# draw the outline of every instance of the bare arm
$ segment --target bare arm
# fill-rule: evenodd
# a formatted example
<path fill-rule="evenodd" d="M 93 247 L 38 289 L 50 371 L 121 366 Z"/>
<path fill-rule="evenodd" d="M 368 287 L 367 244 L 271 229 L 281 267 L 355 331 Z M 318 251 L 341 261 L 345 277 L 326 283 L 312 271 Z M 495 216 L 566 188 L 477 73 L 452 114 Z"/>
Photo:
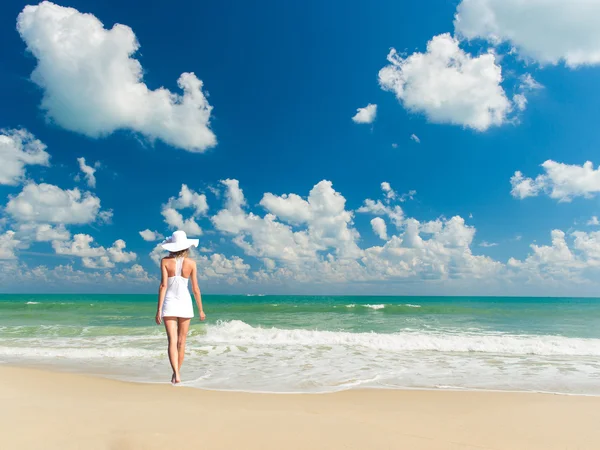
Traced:
<path fill-rule="evenodd" d="M 201 294 L 198 283 L 197 278 L 197 269 L 195 261 L 193 264 L 191 276 L 192 282 L 192 290 L 198 307 L 200 319 L 202 322 L 205 318 L 205 315 L 203 309 Z"/>
<path fill-rule="evenodd" d="M 164 258 L 161 262 L 161 282 L 159 286 L 157 311 L 155 319 L 157 325 L 161 325 L 162 321 L 161 313 L 167 288 L 168 274 Z"/>

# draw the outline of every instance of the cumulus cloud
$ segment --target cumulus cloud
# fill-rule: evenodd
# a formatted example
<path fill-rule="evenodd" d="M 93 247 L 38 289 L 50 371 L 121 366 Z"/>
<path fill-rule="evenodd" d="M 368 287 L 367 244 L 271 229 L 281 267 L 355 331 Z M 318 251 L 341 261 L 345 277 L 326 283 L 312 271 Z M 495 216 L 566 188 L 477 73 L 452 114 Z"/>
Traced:
<path fill-rule="evenodd" d="M 369 277 L 380 280 L 397 278 L 446 279 L 470 277 L 477 278 L 490 277 L 500 272 L 502 268 L 502 264 L 493 260 L 489 257 L 473 255 L 470 248 L 475 234 L 475 229 L 465 224 L 464 219 L 457 216 L 447 220 L 440 220 L 433 223 L 421 223 L 414 219 L 407 219 L 403 233 L 396 236 L 392 236 L 384 246 L 370 248 L 365 251 L 366 257 L 361 261 L 366 267 Z"/>
<path fill-rule="evenodd" d="M 184 230 L 189 235 L 202 235 L 202 230 L 195 219 L 205 215 L 208 210 L 208 206 L 205 194 L 199 194 L 188 188 L 187 185 L 183 184 L 179 193 L 178 197 L 172 197 L 163 206 L 161 214 L 163 215 L 165 223 L 172 229 Z M 193 211 L 192 216 L 185 220 L 179 210 L 192 209 Z"/>
<path fill-rule="evenodd" d="M 108 30 L 94 15 L 44 1 L 38 5 L 25 7 L 17 18 L 17 28 L 28 49 L 37 58 L 37 65 L 30 78 L 44 91 L 41 107 L 54 122 L 66 129 L 95 138 L 108 135 L 117 130 L 130 130 L 143 135 L 151 141 L 159 139 L 172 146 L 194 152 L 201 152 L 216 145 L 216 138 L 210 127 L 211 107 L 203 90 L 203 83 L 192 73 L 182 73 L 177 82 L 183 94 L 176 94 L 162 87 L 151 91 L 143 81 L 143 70 L 139 61 L 133 57 L 140 47 L 132 28 L 118 23 Z"/>
<path fill-rule="evenodd" d="M 396 192 L 392 189 L 390 183 L 388 182 L 382 182 L 381 184 L 381 188 L 383 192 L 384 192 L 387 199 L 391 200 L 396 198 L 397 196 Z"/>
<path fill-rule="evenodd" d="M 387 231 L 387 227 L 385 222 L 382 218 L 378 217 L 371 219 L 371 225 L 374 232 L 379 238 L 383 240 L 387 240 L 388 238 Z"/>
<path fill-rule="evenodd" d="M 76 269 L 70 264 L 57 266 L 52 268 L 42 265 L 31 267 L 24 263 L 14 263 L 9 265 L 5 265 L 0 272 L 0 281 L 5 287 L 16 283 L 20 284 L 27 283 L 42 283 L 46 286 L 53 286 L 57 288 L 62 288 L 76 284 L 88 286 L 93 285 L 106 289 L 107 283 L 113 286 L 117 284 L 138 284 L 157 283 L 157 278 L 148 275 L 142 266 L 136 264 L 120 273 L 114 272 L 104 268 L 100 271 L 93 271 L 88 268 L 81 270 Z"/>
<path fill-rule="evenodd" d="M 528 101 L 526 94 L 532 91 L 538 90 L 544 87 L 536 81 L 531 75 L 532 74 L 527 73 L 520 77 L 520 81 L 517 86 L 517 93 L 513 97 L 513 102 L 519 111 L 525 111 Z"/>
<path fill-rule="evenodd" d="M 63 224 L 53 226 L 49 224 L 29 223 L 21 223 L 18 227 L 18 235 L 24 240 L 40 242 L 62 241 L 69 240 L 71 237 L 70 233 Z"/>
<path fill-rule="evenodd" d="M 123 270 L 123 275 L 122 279 L 127 281 L 142 282 L 155 282 L 158 280 L 154 277 L 150 276 L 147 272 L 140 264 L 135 264 L 131 267 Z"/>
<path fill-rule="evenodd" d="M 25 129 L 18 130 L 4 130 L 0 132 L 0 165 L 0 184 L 16 186 L 21 183 L 25 176 L 25 165 L 36 165 L 49 166 L 50 155 L 46 151 L 46 146 Z"/>
<path fill-rule="evenodd" d="M 323 181 L 314 186 L 307 199 L 295 194 L 281 195 L 265 194 L 260 204 L 269 212 L 264 216 L 245 211 L 247 202 L 237 180 L 225 180 L 226 191 L 224 208 L 211 218 L 216 230 L 225 234 L 249 256 L 262 261 L 264 268 L 247 274 L 251 283 L 332 283 L 398 281 L 409 279 L 430 279 L 479 278 L 494 277 L 503 270 L 504 265 L 485 256 L 474 255 L 470 250 L 476 230 L 459 217 L 422 223 L 414 219 L 404 217 L 402 210 L 388 203 L 398 198 L 394 195 L 387 197 L 393 190 L 388 183 L 382 183 L 385 200 L 365 202 L 362 211 L 394 217 L 401 233 L 390 236 L 383 218 L 378 216 L 371 221 L 374 232 L 385 241 L 385 245 L 361 249 L 358 245 L 359 235 L 354 227 L 350 211 L 345 211 L 345 198 L 334 190 L 330 182 Z"/>
<path fill-rule="evenodd" d="M 457 9 L 454 25 L 458 35 L 467 39 L 483 39 L 495 44 L 507 42 L 515 48 L 521 56 L 534 60 L 542 64 L 556 64 L 563 62 L 569 67 L 574 68 L 584 65 L 595 65 L 600 63 L 600 30 L 597 25 L 600 20 L 600 2 L 586 0 L 529 0 L 462 0 Z"/>
<path fill-rule="evenodd" d="M 246 264 L 242 258 L 235 256 L 229 259 L 224 255 L 217 253 L 207 256 L 196 256 L 195 259 L 197 263 L 198 273 L 199 280 L 222 280 L 229 284 L 234 284 L 244 280 L 248 280 L 248 273 L 250 270 L 250 265 Z"/>
<path fill-rule="evenodd" d="M 100 199 L 89 192 L 82 193 L 79 189 L 64 190 L 54 185 L 44 183 L 38 184 L 31 182 L 22 188 L 22 190 L 18 195 L 10 198 L 5 210 L 15 220 L 21 222 L 53 223 L 64 224 L 85 224 L 94 222 L 97 218 L 100 210 Z"/>
<path fill-rule="evenodd" d="M 413 134 L 412 134 L 410 138 L 412 140 L 418 144 L 422 143 L 421 142 L 420 138 L 417 135 Z"/>
<path fill-rule="evenodd" d="M 160 240 L 164 238 L 164 236 L 156 231 L 152 231 L 152 230 L 147 229 L 145 230 L 139 232 L 139 233 L 142 238 L 146 241 L 155 241 Z"/>
<path fill-rule="evenodd" d="M 362 124 L 368 124 L 373 123 L 376 117 L 377 109 L 377 104 L 369 104 L 365 107 L 357 109 L 357 113 L 351 118 L 355 123 Z"/>
<path fill-rule="evenodd" d="M 124 251 L 126 246 L 125 240 L 119 239 L 114 242 L 113 246 L 106 250 L 112 262 L 113 261 L 116 263 L 126 263 L 134 261 L 138 257 L 134 252 L 130 252 Z"/>
<path fill-rule="evenodd" d="M 541 281 L 562 282 L 567 281 L 579 283 L 587 283 L 598 278 L 600 274 L 600 232 L 590 232 L 574 231 L 569 235 L 561 230 L 552 230 L 551 235 L 551 245 L 542 245 L 532 244 L 530 247 L 532 251 L 523 261 L 511 257 L 508 262 L 508 267 L 513 270 L 515 276 L 527 276 L 530 281 Z"/>
<path fill-rule="evenodd" d="M 126 242 L 120 239 L 114 242 L 112 246 L 107 249 L 101 246 L 93 247 L 94 237 L 84 234 L 76 234 L 71 241 L 53 241 L 52 246 L 56 254 L 61 255 L 78 257 L 82 259 L 82 263 L 85 267 L 93 269 L 107 269 L 114 268 L 116 263 L 127 263 L 136 259 L 137 255 L 133 252 L 127 252 L 123 250 L 126 248 Z"/>
<path fill-rule="evenodd" d="M 600 222 L 597 216 L 592 216 L 587 222 L 586 224 L 590 226 L 596 226 L 600 225 Z"/>
<path fill-rule="evenodd" d="M 225 180 L 221 183 L 226 186 L 226 203 L 224 208 L 211 218 L 216 230 L 235 236 L 233 240 L 248 255 L 260 258 L 269 258 L 275 261 L 284 260 L 296 264 L 317 258 L 318 252 L 332 249 L 339 257 L 355 257 L 361 254 L 356 242 L 359 234 L 352 226 L 352 213 L 345 210 L 345 198 L 333 189 L 331 182 L 324 180 L 314 186 L 306 200 L 292 194 L 278 196 L 266 193 L 260 203 L 269 212 L 263 217 L 245 211 L 246 200 L 237 180 Z M 293 230 L 292 225 L 301 225 L 304 229 L 297 231 Z"/>
<path fill-rule="evenodd" d="M 53 242 L 53 247 L 56 253 L 60 255 L 65 255 L 83 257 L 99 257 L 104 255 L 107 251 L 102 247 L 97 247 L 93 248 L 89 245 L 94 242 L 94 237 L 84 234 L 76 234 L 73 238 L 73 240 L 68 242 L 58 241 Z"/>
<path fill-rule="evenodd" d="M 9 230 L 2 234 L 0 234 L 0 260 L 8 260 L 16 258 L 15 251 L 20 245 L 20 241 L 16 237 L 16 235 L 14 231 Z"/>
<path fill-rule="evenodd" d="M 357 213 L 367 213 L 375 215 L 381 215 L 379 214 L 387 215 L 394 224 L 398 227 L 403 224 L 404 217 L 404 213 L 401 207 L 397 205 L 392 207 L 383 203 L 379 200 L 366 199 L 363 205 L 357 209 Z"/>
<path fill-rule="evenodd" d="M 519 171 L 515 172 L 510 181 L 512 186 L 511 195 L 520 199 L 539 195 L 541 193 L 545 193 L 552 198 L 562 202 L 569 202 L 575 197 L 579 197 L 590 198 L 600 191 L 600 168 L 594 169 L 592 162 L 588 161 L 581 166 L 559 163 L 552 160 L 547 160 L 540 166 L 544 169 L 545 173 L 533 178 L 526 177 Z"/>
<path fill-rule="evenodd" d="M 402 226 L 404 219 L 404 212 L 399 205 L 391 205 L 392 201 L 396 200 L 403 202 L 408 198 L 412 199 L 416 192 L 417 191 L 411 191 L 407 194 L 400 196 L 392 189 L 390 183 L 386 182 L 381 182 L 381 188 L 385 197 L 383 202 L 379 200 L 366 199 L 361 207 L 356 210 L 359 213 L 365 213 L 375 215 L 385 215 L 398 227 Z"/>
<path fill-rule="evenodd" d="M 160 266 L 160 263 L 161 259 L 167 255 L 166 251 L 159 245 L 156 245 L 150 253 L 149 255 L 152 261 L 158 266 Z"/>
<path fill-rule="evenodd" d="M 98 161 L 93 167 L 88 165 L 87 165 L 84 157 L 79 157 L 81 158 L 77 158 L 81 172 L 83 173 L 88 186 L 91 188 L 96 188 L 96 183 L 95 173 L 99 165 Z"/>
<path fill-rule="evenodd" d="M 393 92 L 406 109 L 415 113 L 422 113 L 432 122 L 459 125 L 479 131 L 484 131 L 493 126 L 499 126 L 506 122 L 512 106 L 501 85 L 502 79 L 502 71 L 493 53 L 487 53 L 474 57 L 460 49 L 458 40 L 446 33 L 432 38 L 425 53 L 416 53 L 404 58 L 393 48 L 387 57 L 389 64 L 379 71 L 379 83 L 384 90 Z"/>

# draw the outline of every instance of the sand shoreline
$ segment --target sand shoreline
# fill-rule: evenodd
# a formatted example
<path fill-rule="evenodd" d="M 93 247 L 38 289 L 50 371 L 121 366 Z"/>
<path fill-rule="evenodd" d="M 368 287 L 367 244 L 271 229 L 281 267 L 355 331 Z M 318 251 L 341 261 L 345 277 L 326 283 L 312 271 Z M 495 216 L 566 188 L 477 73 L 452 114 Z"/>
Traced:
<path fill-rule="evenodd" d="M 131 383 L 84 375 L 0 365 L 0 432 L 4 449 L 93 449 L 122 450 L 171 448 L 182 445 L 206 449 L 380 449 L 403 448 L 413 450 L 498 449 L 516 450 L 521 449 L 600 449 L 600 398 L 584 396 L 474 391 L 388 390 L 380 389 L 354 390 L 318 395 L 263 394 L 204 390 L 160 384 Z"/>
<path fill-rule="evenodd" d="M 490 393 L 545 395 L 551 395 L 600 398 L 600 394 L 594 394 L 571 392 L 538 391 L 499 389 L 491 389 L 447 386 L 441 387 L 395 387 L 375 386 L 351 387 L 329 391 L 309 391 L 305 392 L 293 391 L 267 391 L 206 387 L 190 386 L 183 378 L 183 383 L 178 387 L 214 392 L 249 394 L 258 394 L 291 396 L 298 395 L 324 395 L 337 394 L 348 391 L 396 391 L 441 392 Z M 121 374 L 116 374 L 110 371 L 98 372 L 76 371 L 73 366 L 60 366 L 51 364 L 31 363 L 16 365 L 12 363 L 0 363 L 0 371 L 3 367 L 49 372 L 71 374 L 120 382 L 136 384 L 161 385 L 170 385 L 169 381 L 143 381 L 132 379 L 128 379 Z"/>

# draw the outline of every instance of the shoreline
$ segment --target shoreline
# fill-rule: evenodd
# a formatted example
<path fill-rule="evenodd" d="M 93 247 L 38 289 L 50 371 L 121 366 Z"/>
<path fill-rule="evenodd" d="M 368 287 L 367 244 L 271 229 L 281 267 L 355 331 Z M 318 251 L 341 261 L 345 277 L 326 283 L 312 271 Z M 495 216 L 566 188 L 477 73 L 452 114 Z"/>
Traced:
<path fill-rule="evenodd" d="M 343 392 L 364 391 L 419 392 L 449 392 L 482 393 L 517 394 L 557 396 L 592 398 L 600 398 L 600 394 L 576 393 L 535 390 L 521 390 L 485 389 L 461 387 L 401 387 L 379 386 L 350 387 L 336 390 L 324 391 L 269 391 L 234 389 L 190 386 L 184 379 L 181 385 L 176 387 L 209 392 L 233 393 L 259 395 L 294 396 L 302 395 L 315 396 L 338 394 Z M 22 364 L 4 363 L 0 362 L 0 369 L 5 368 L 21 369 L 62 374 L 77 375 L 125 383 L 145 385 L 172 386 L 169 381 L 141 381 L 114 376 L 108 372 L 103 374 L 92 372 L 69 370 L 69 367 L 38 363 Z"/>
<path fill-rule="evenodd" d="M 259 395 L 294 396 L 302 395 L 313 396 L 329 395 L 357 391 L 426 392 L 449 392 L 482 393 L 517 394 L 577 397 L 590 398 L 600 398 L 600 394 L 575 393 L 550 391 L 487 389 L 452 387 L 400 387 L 378 386 L 350 387 L 337 390 L 305 392 L 297 391 L 266 391 L 202 387 L 191 386 L 184 379 L 181 385 L 176 387 L 209 392 L 233 393 Z M 48 364 L 40 364 L 36 363 L 24 364 L 0 363 L 0 371 L 3 367 L 64 374 L 77 375 L 125 383 L 145 385 L 172 386 L 169 381 L 141 381 L 114 376 L 106 372 L 105 374 L 71 370 L 67 367 Z"/>
<path fill-rule="evenodd" d="M 300 394 L 296 395 L 264 394 L 204 390 L 191 387 L 119 381 L 95 376 L 2 365 L 0 369 L 0 398 L 4 405 L 0 412 L 0 429 L 5 447 L 13 449 L 73 449 L 80 448 L 106 450 L 160 449 L 183 445 L 208 449 L 364 449 L 459 450 L 487 449 L 494 450 L 556 450 L 569 448 L 600 449 L 600 398 L 579 396 L 528 393 L 367 389 L 358 389 L 319 395 Z"/>

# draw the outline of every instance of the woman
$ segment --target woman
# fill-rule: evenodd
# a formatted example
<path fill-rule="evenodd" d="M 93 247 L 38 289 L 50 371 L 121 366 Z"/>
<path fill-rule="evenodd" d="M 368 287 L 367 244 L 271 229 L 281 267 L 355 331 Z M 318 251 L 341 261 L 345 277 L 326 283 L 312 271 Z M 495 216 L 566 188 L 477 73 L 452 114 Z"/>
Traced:
<path fill-rule="evenodd" d="M 160 245 L 171 254 L 161 260 L 161 281 L 159 289 L 158 306 L 155 321 L 159 325 L 164 321 L 168 339 L 168 351 L 169 359 L 173 372 L 171 383 L 176 384 L 181 382 L 180 373 L 181 367 L 184 359 L 186 339 L 191 319 L 194 315 L 192 300 L 188 288 L 188 279 L 192 279 L 192 288 L 199 311 L 200 321 L 205 320 L 197 277 L 197 270 L 195 261 L 188 257 L 189 250 L 192 246 L 198 247 L 199 239 L 188 239 L 184 231 L 175 231 L 171 237 L 167 239 Z"/>

